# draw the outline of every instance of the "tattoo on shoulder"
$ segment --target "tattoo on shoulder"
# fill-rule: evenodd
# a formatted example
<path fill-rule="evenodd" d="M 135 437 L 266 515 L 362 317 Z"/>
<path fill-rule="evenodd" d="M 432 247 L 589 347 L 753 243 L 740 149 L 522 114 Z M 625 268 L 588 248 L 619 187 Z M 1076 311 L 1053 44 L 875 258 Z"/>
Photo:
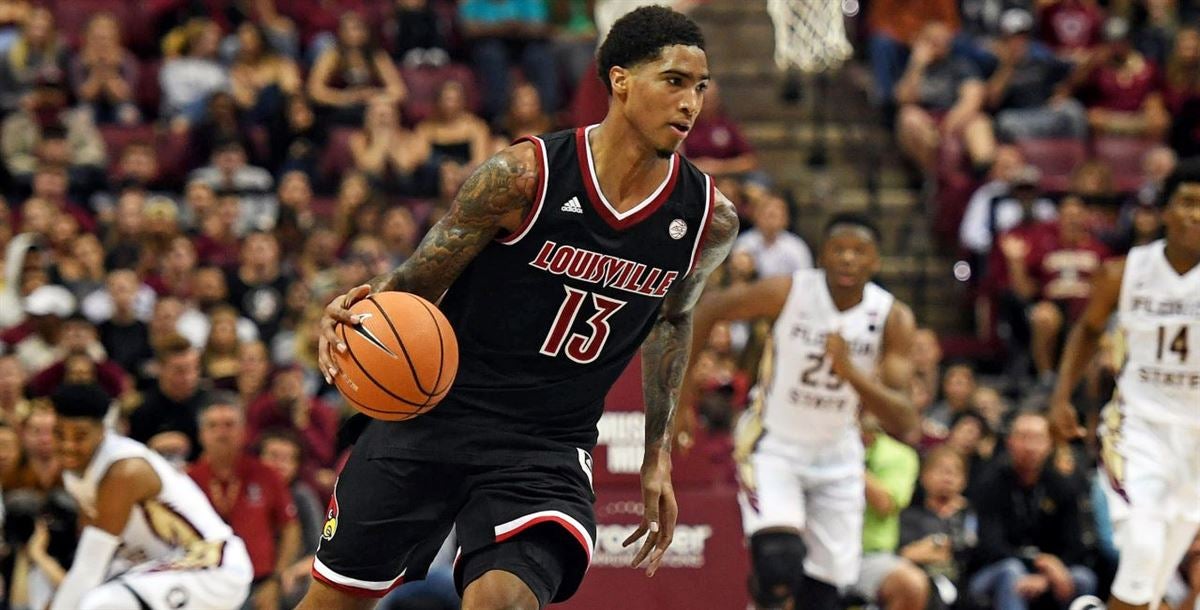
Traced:
<path fill-rule="evenodd" d="M 527 212 L 534 197 L 538 180 L 538 169 L 531 145 L 523 144 L 506 148 L 485 161 L 465 182 L 456 196 L 451 213 L 458 209 L 465 217 L 495 221 L 515 211 Z"/>
<path fill-rule="evenodd" d="M 418 294 L 435 302 L 474 257 L 499 233 L 504 230 L 506 220 L 523 218 L 527 214 L 534 198 L 539 177 L 533 144 L 518 144 L 501 151 L 487 160 L 465 181 L 448 212 L 426 235 L 412 256 L 394 271 L 380 276 L 371 281 L 372 291 L 400 290 Z"/>

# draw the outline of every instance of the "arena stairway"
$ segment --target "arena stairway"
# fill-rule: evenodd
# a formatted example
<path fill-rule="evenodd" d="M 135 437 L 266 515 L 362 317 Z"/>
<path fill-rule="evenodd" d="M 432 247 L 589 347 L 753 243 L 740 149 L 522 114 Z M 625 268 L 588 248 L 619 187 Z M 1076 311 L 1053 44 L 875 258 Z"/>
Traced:
<path fill-rule="evenodd" d="M 785 77 L 774 64 L 774 31 L 764 3 L 738 0 L 710 0 L 692 13 L 705 32 L 712 74 L 720 83 L 724 110 L 740 123 L 747 138 L 756 148 L 763 168 L 793 203 L 793 229 L 812 245 L 818 244 L 820 230 L 829 214 L 841 210 L 860 210 L 873 216 L 884 235 L 884 263 L 878 280 L 914 308 L 919 324 L 931 326 L 945 335 L 971 333 L 970 301 L 967 286 L 954 278 L 955 253 L 932 242 L 929 218 L 919 187 L 913 187 L 893 137 L 868 99 L 871 78 L 865 64 L 851 62 L 836 73 L 803 81 L 801 102 L 789 104 L 782 99 Z"/>

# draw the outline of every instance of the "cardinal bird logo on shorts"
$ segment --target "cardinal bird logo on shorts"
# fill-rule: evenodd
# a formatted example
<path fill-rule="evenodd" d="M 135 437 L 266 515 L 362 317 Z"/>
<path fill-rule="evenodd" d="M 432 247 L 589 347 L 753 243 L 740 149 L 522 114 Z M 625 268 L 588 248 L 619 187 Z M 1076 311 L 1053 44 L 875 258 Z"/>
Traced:
<path fill-rule="evenodd" d="M 327 540 L 331 540 L 336 533 L 337 528 L 339 507 L 336 496 L 336 483 L 335 488 L 329 503 L 327 513 L 327 518 L 322 531 L 322 539 Z"/>

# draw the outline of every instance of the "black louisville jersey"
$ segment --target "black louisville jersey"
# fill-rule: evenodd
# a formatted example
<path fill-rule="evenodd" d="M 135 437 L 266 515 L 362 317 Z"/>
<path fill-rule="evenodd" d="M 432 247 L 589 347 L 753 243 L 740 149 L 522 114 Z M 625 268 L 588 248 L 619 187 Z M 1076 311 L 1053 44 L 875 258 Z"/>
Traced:
<path fill-rule="evenodd" d="M 666 293 L 693 270 L 712 214 L 715 193 L 712 180 L 677 153 L 670 158 L 668 176 L 645 201 L 619 214 L 599 190 L 587 134 L 595 126 L 526 139 L 538 148 L 540 181 L 532 208 L 520 228 L 490 244 L 467 266 L 439 303 L 457 333 L 461 364 L 452 390 L 435 409 L 412 420 L 392 423 L 374 422 L 367 434 L 374 444 L 411 457 L 469 461 L 506 452 L 515 455 L 522 448 L 569 445 L 590 450 L 596 441 L 596 426 L 607 393 L 650 331 Z"/>

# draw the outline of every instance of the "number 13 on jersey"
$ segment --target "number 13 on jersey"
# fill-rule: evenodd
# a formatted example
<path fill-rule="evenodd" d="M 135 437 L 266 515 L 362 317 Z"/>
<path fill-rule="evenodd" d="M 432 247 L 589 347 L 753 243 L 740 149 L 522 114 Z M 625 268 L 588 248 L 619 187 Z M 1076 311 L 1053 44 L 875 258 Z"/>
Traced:
<path fill-rule="evenodd" d="M 564 352 L 569 359 L 580 364 L 589 364 L 597 359 L 611 333 L 609 318 L 624 306 L 627 302 L 572 288 L 564 285 L 566 294 L 540 350 L 543 355 L 555 357 Z M 575 333 L 570 332 L 585 300 L 590 296 L 593 312 L 586 322 L 590 330 L 590 334 Z"/>

